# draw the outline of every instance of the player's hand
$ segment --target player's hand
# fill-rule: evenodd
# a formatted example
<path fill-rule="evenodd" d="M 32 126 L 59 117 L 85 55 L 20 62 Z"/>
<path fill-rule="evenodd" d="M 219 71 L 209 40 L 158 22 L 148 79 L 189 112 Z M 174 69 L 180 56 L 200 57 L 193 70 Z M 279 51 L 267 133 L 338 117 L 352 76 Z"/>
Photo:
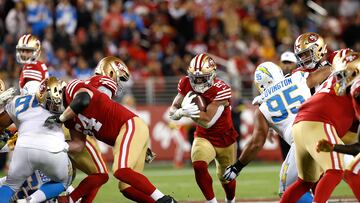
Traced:
<path fill-rule="evenodd" d="M 323 139 L 319 141 L 318 140 L 316 151 L 317 149 L 318 154 L 320 152 L 329 152 L 333 151 L 334 147 L 334 144 L 333 144 L 328 141 L 324 139 Z"/>
<path fill-rule="evenodd" d="M 0 93 L 0 106 L 4 106 L 6 104 L 13 98 L 17 95 L 19 94 L 19 93 L 18 89 L 12 87 L 10 88 L 9 88 L 3 92 Z"/>
<path fill-rule="evenodd" d="M 192 91 L 189 91 L 184 98 L 181 105 L 182 108 L 188 106 L 192 103 L 192 100 L 197 96 L 196 94 L 192 94 L 191 96 Z"/>
<path fill-rule="evenodd" d="M 189 103 L 191 104 L 187 104 L 183 106 L 182 105 L 183 116 L 187 117 L 196 118 L 200 117 L 200 111 L 197 105 L 193 103 Z"/>
<path fill-rule="evenodd" d="M 48 117 L 45 121 L 43 125 L 43 126 L 48 128 L 51 129 L 55 126 L 61 124 L 62 122 L 60 120 L 60 114 L 56 114 L 58 115 L 53 115 Z"/>
<path fill-rule="evenodd" d="M 239 170 L 233 165 L 228 166 L 225 170 L 224 175 L 223 173 L 223 178 L 228 181 L 232 181 L 233 180 L 239 175 L 240 171 L 241 170 Z"/>
<path fill-rule="evenodd" d="M 156 153 L 155 153 L 149 148 L 147 148 L 145 160 L 146 163 L 151 163 L 156 157 Z"/>

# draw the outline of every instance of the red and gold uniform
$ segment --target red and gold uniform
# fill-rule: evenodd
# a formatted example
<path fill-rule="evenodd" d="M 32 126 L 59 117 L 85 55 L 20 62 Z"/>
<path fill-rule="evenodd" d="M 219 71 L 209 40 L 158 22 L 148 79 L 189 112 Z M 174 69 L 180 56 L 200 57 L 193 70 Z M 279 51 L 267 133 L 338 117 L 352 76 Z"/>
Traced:
<path fill-rule="evenodd" d="M 49 77 L 49 72 L 48 74 L 47 66 L 43 63 L 39 61 L 36 61 L 38 62 L 28 64 L 24 64 L 23 68 L 20 75 L 19 81 L 19 85 L 22 90 L 22 93 L 26 94 L 30 94 L 35 93 L 38 89 L 41 81 Z"/>
<path fill-rule="evenodd" d="M 82 181 L 79 185 L 70 195 L 70 196 L 74 202 L 81 198 L 86 202 L 92 202 L 96 195 L 101 185 L 107 182 L 108 178 L 108 172 L 106 164 L 102 157 L 101 152 L 97 143 L 95 139 L 91 136 L 87 135 L 85 146 L 83 150 L 79 153 L 69 153 L 69 157 L 70 157 L 75 167 L 83 172 L 89 176 Z M 116 83 L 107 76 L 95 75 L 87 80 L 86 83 L 98 89 L 103 87 L 110 91 L 113 95 L 116 93 L 117 89 Z M 66 128 L 65 133 L 66 137 L 70 140 L 70 134 Z M 82 192 L 86 190 L 86 193 Z"/>
<path fill-rule="evenodd" d="M 86 135 L 94 136 L 99 140 L 109 145 L 115 147 L 113 151 L 114 155 L 113 171 L 115 172 L 121 168 L 130 168 L 140 172 L 143 170 L 146 151 L 149 143 L 149 133 L 147 125 L 136 115 L 123 106 L 111 100 L 107 95 L 102 93 L 86 82 L 78 80 L 73 80 L 66 86 L 66 103 L 69 104 L 72 100 L 75 94 L 79 89 L 84 88 L 91 90 L 93 94 L 91 101 L 85 110 L 72 120 L 66 122 L 65 124 L 69 129 L 73 129 Z M 129 186 L 123 183 L 119 185 L 121 190 Z"/>
<path fill-rule="evenodd" d="M 222 182 L 226 182 L 222 176 L 227 166 L 232 164 L 236 159 L 236 141 L 238 134 L 235 130 L 232 122 L 230 106 L 226 106 L 221 115 L 214 125 L 207 129 L 197 125 L 195 133 L 195 138 L 191 152 L 191 158 L 193 163 L 197 161 L 205 161 L 208 165 L 212 160 L 216 159 L 217 167 L 217 173 L 218 177 Z M 216 78 L 213 85 L 208 90 L 200 95 L 205 99 L 207 104 L 217 101 L 226 100 L 230 103 L 231 95 L 231 88 L 226 83 Z M 190 91 L 194 91 L 191 85 L 188 77 L 184 77 L 179 81 L 178 88 L 178 93 L 185 96 Z"/>

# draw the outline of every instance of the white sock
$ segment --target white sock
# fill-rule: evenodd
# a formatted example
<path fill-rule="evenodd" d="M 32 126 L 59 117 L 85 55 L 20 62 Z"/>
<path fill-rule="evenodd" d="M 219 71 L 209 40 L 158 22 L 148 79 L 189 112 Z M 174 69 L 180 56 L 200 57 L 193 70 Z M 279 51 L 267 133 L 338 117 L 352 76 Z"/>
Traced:
<path fill-rule="evenodd" d="M 229 199 L 225 198 L 225 203 L 235 203 L 235 197 L 231 200 L 227 200 Z"/>
<path fill-rule="evenodd" d="M 151 194 L 151 198 L 155 200 L 156 201 L 164 196 L 164 194 L 157 189 Z"/>
<path fill-rule="evenodd" d="M 31 200 L 30 198 L 30 203 L 37 203 L 41 202 L 46 201 L 46 196 L 44 192 L 40 190 L 38 190 L 35 192 L 31 195 L 30 194 Z"/>
<path fill-rule="evenodd" d="M 6 176 L 2 177 L 0 179 L 0 186 L 4 185 L 4 184 L 6 180 Z"/>
<path fill-rule="evenodd" d="M 208 200 L 207 199 L 206 203 L 217 203 L 216 197 L 212 198 L 214 199 Z"/>

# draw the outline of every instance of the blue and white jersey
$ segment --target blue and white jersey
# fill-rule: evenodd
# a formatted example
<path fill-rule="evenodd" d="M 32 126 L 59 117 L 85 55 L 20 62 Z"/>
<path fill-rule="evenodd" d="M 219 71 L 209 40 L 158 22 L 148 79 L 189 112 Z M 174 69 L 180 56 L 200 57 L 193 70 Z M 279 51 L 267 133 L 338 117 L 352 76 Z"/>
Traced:
<path fill-rule="evenodd" d="M 22 147 L 27 148 L 38 149 L 56 153 L 64 150 L 66 145 L 63 130 L 61 126 L 54 126 L 54 128 L 50 129 L 42 125 L 48 117 L 52 115 L 49 111 L 42 107 L 37 100 L 35 95 L 23 95 L 21 96 L 17 96 L 9 103 L 5 106 L 5 110 L 9 115 L 12 120 L 16 126 L 18 130 L 18 138 L 16 143 L 16 147 Z"/>
<path fill-rule="evenodd" d="M 293 141 L 291 131 L 292 125 L 294 121 L 299 108 L 303 102 L 307 99 L 311 97 L 310 88 L 307 86 L 306 81 L 309 73 L 297 72 L 289 77 L 287 77 L 280 81 L 265 89 L 261 95 L 257 98 L 257 103 L 261 104 L 259 108 L 260 110 L 267 120 L 272 128 L 279 133 L 280 136 L 290 145 Z"/>

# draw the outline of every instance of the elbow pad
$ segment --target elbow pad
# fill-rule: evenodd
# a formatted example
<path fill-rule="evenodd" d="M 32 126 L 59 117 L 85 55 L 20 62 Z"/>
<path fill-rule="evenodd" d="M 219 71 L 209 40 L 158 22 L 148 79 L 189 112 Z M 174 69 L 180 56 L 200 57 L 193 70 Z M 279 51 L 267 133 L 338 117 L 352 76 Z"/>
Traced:
<path fill-rule="evenodd" d="M 77 94 L 76 95 L 73 100 L 70 104 L 70 108 L 74 111 L 74 113 L 78 114 L 82 112 L 89 104 L 91 100 L 91 99 L 90 95 L 86 92 L 81 92 Z"/>

